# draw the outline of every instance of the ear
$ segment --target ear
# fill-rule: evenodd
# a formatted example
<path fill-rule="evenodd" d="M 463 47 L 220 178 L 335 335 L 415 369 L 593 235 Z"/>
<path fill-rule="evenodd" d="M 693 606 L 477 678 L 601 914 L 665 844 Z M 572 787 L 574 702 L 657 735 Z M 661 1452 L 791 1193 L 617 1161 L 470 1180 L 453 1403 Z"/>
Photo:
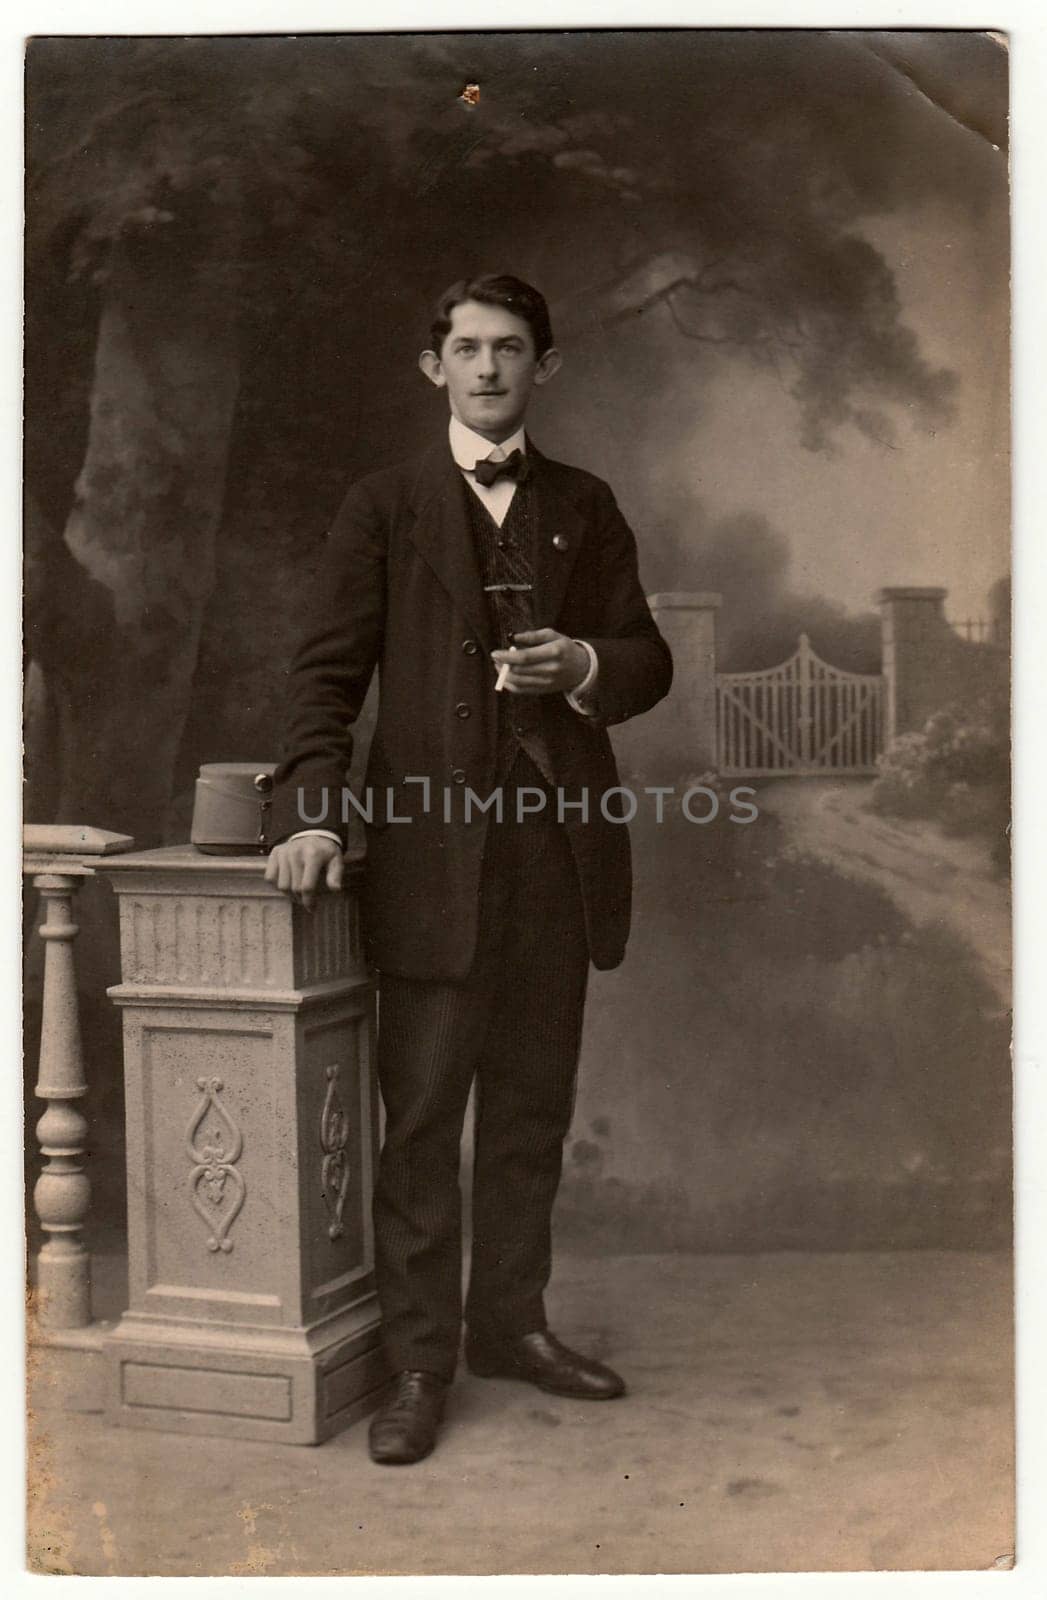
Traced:
<path fill-rule="evenodd" d="M 537 386 L 548 381 L 559 371 L 562 364 L 562 356 L 558 349 L 551 347 L 540 359 L 535 367 L 534 381 Z"/>
<path fill-rule="evenodd" d="M 421 352 L 418 363 L 420 370 L 436 387 L 446 387 L 446 381 L 439 356 L 432 349 L 426 349 Z"/>

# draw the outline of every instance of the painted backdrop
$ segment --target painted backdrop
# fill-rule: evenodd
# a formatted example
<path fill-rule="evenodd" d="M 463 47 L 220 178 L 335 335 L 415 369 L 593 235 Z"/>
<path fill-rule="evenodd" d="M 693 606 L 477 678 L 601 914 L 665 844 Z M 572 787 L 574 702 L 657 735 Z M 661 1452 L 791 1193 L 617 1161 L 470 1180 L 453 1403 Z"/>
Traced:
<path fill-rule="evenodd" d="M 1006 51 L 978 34 L 689 32 L 268 39 L 36 40 L 30 45 L 27 300 L 28 820 L 88 822 L 132 833 L 143 846 L 186 837 L 195 771 L 204 760 L 274 758 L 283 668 L 300 621 L 304 584 L 346 483 L 437 435 L 443 402 L 415 371 L 434 296 L 461 274 L 503 268 L 534 279 L 547 292 L 566 365 L 533 417 L 540 446 L 608 477 L 638 534 L 646 588 L 722 592 L 718 654 L 724 668 L 773 665 L 804 628 L 821 655 L 846 669 L 879 670 L 872 592 L 882 584 L 945 584 L 954 617 L 979 616 L 1008 565 Z M 829 827 L 813 789 L 766 795 L 753 828 L 637 827 L 637 928 L 625 968 L 595 983 L 560 1225 L 582 1246 L 643 1248 L 992 1242 L 1007 1234 L 1009 1156 L 1006 1009 L 978 908 L 997 891 L 979 846 L 909 832 L 855 851 L 837 800 Z M 111 909 L 100 889 L 87 897 L 82 969 L 103 1197 L 119 1211 L 118 1030 L 101 990 L 115 975 Z M 912 896 L 922 871 L 933 899 Z"/>

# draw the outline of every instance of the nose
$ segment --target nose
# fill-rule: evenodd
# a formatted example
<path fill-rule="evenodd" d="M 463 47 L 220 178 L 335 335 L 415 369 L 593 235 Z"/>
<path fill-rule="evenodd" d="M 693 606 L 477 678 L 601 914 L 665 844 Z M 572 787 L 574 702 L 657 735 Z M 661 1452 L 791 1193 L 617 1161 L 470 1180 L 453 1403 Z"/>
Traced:
<path fill-rule="evenodd" d="M 479 377 L 485 381 L 498 377 L 498 364 L 496 352 L 493 346 L 481 346 L 479 366 Z"/>

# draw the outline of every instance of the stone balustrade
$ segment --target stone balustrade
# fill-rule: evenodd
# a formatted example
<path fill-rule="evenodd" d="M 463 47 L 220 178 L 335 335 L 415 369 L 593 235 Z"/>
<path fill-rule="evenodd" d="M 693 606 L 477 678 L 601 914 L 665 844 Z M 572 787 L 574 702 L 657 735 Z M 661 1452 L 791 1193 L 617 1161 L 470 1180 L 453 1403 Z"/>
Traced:
<path fill-rule="evenodd" d="M 134 847 L 131 837 L 92 827 L 76 826 L 28 826 L 23 829 L 24 871 L 44 901 L 45 915 L 37 930 L 45 947 L 40 1046 L 35 1093 L 47 1106 L 35 1129 L 44 1163 L 33 1190 L 33 1202 L 45 1239 L 38 1258 L 31 1334 L 58 1337 L 91 1326 L 91 1257 L 83 1239 L 90 1200 L 90 1182 L 86 1167 L 87 1120 L 81 1105 L 88 1088 L 80 1031 L 74 943 L 79 930 L 74 915 L 77 896 L 85 879 L 94 876 L 100 860 Z"/>

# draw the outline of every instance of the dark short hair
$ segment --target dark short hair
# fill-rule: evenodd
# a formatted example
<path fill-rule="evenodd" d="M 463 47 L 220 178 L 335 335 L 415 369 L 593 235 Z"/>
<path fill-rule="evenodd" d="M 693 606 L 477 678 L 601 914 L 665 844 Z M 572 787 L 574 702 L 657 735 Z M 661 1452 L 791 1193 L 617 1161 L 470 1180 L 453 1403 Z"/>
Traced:
<path fill-rule="evenodd" d="M 476 277 L 459 280 L 442 294 L 437 303 L 431 327 L 432 347 L 439 355 L 444 340 L 450 331 L 452 314 L 456 306 L 468 301 L 502 307 L 527 323 L 531 330 L 537 358 L 542 356 L 553 346 L 553 335 L 547 303 L 540 291 L 517 277 L 507 274 L 485 274 Z"/>

